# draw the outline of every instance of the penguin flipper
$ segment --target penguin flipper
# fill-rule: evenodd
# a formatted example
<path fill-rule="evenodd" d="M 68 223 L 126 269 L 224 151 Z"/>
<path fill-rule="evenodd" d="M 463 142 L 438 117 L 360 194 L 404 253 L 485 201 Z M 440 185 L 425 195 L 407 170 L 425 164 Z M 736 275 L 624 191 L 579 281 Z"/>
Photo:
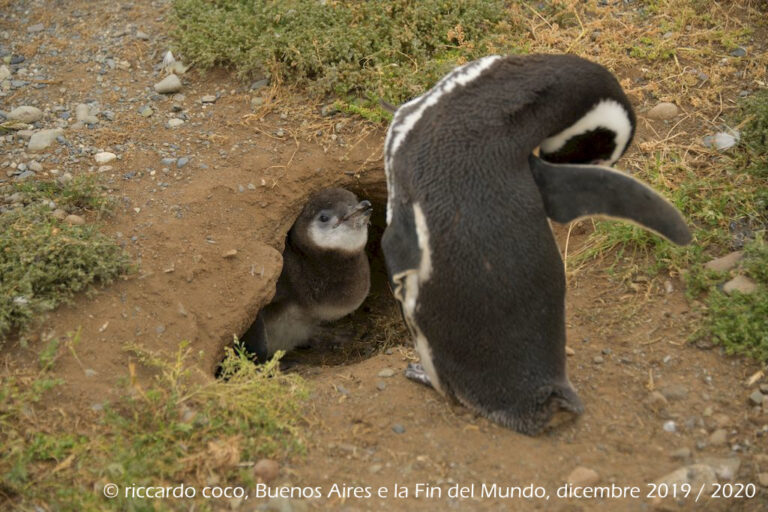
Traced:
<path fill-rule="evenodd" d="M 529 162 L 534 179 L 540 191 L 547 214 L 552 219 L 558 222 L 565 223 L 580 217 L 592 215 L 603 215 L 630 220 L 661 235 L 679 245 L 685 245 L 691 242 L 691 234 L 680 212 L 668 201 L 645 184 L 628 175 L 607 167 L 591 165 L 551 164 L 531 154 Z"/>

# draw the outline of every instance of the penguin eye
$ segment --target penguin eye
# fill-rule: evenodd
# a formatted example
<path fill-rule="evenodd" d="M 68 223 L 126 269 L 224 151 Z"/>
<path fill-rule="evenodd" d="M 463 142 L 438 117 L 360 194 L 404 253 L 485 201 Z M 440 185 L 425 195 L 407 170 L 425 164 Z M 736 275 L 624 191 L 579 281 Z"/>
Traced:
<path fill-rule="evenodd" d="M 319 217 L 320 222 L 325 223 L 329 221 L 330 220 L 329 216 L 325 214 L 321 214 Z"/>

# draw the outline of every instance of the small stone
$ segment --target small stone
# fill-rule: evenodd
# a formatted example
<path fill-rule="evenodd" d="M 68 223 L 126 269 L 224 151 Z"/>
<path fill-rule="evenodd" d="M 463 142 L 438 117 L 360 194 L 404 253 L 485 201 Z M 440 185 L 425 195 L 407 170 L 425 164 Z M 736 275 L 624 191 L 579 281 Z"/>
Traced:
<path fill-rule="evenodd" d="M 712 419 L 717 428 L 725 428 L 729 426 L 733 425 L 733 422 L 729 416 L 725 414 L 720 413 L 712 415 Z"/>
<path fill-rule="evenodd" d="M 2 81 L 6 79 L 11 76 L 11 72 L 9 68 L 5 65 L 0 65 L 0 81 Z"/>
<path fill-rule="evenodd" d="M 370 473 L 375 474 L 379 472 L 380 472 L 383 467 L 381 464 L 372 464 L 368 469 Z"/>
<path fill-rule="evenodd" d="M 741 47 L 736 48 L 730 52 L 730 55 L 734 57 L 743 57 L 747 55 L 747 52 L 745 48 Z"/>
<path fill-rule="evenodd" d="M 684 447 L 674 451 L 670 453 L 670 457 L 674 459 L 681 460 L 685 460 L 691 457 L 691 451 L 688 447 Z"/>
<path fill-rule="evenodd" d="M 709 443 L 714 446 L 722 446 L 726 444 L 728 435 L 725 429 L 720 428 L 716 430 L 710 435 L 709 439 Z"/>
<path fill-rule="evenodd" d="M 385 368 L 378 372 L 378 377 L 387 378 L 389 378 L 393 376 L 395 372 L 391 369 L 389 368 Z"/>
<path fill-rule="evenodd" d="M 567 356 L 574 356 L 575 354 L 575 352 L 571 347 L 567 346 L 565 348 L 565 352 Z"/>
<path fill-rule="evenodd" d="M 173 118 L 168 121 L 168 127 L 171 128 L 175 128 L 180 126 L 184 124 L 184 120 L 176 118 Z"/>
<path fill-rule="evenodd" d="M 378 382 L 376 386 L 379 391 L 381 391 L 385 390 L 387 386 L 386 385 L 384 382 Z"/>
<path fill-rule="evenodd" d="M 86 220 L 82 217 L 77 215 L 71 214 L 69 215 L 68 215 L 64 218 L 64 222 L 70 225 L 84 225 Z"/>
<path fill-rule="evenodd" d="M 105 165 L 101 165 L 103 166 L 99 166 L 98 171 L 97 169 L 98 173 L 110 172 L 109 171 L 113 170 L 113 166 Z"/>
<path fill-rule="evenodd" d="M 598 473 L 592 469 L 582 466 L 577 466 L 566 478 L 566 483 L 573 485 L 573 486 L 586 487 L 595 485 L 600 482 L 600 477 Z"/>
<path fill-rule="evenodd" d="M 64 174 L 58 177 L 56 181 L 63 185 L 65 185 L 73 180 L 73 177 L 71 173 L 67 172 L 64 173 Z"/>
<path fill-rule="evenodd" d="M 256 81 L 251 84 L 250 89 L 253 91 L 258 90 L 268 85 L 269 85 L 270 80 L 267 78 L 264 79 Z"/>
<path fill-rule="evenodd" d="M 204 95 L 201 99 L 202 104 L 203 103 L 214 103 L 217 101 L 217 97 L 214 95 Z"/>
<path fill-rule="evenodd" d="M 604 358 L 603 357 L 598 355 L 593 358 L 593 362 L 596 364 L 601 364 L 604 362 Z"/>
<path fill-rule="evenodd" d="M 738 275 L 723 285 L 723 290 L 726 294 L 731 295 L 735 292 L 738 292 L 744 294 L 750 294 L 757 290 L 757 284 L 747 277 L 742 275 Z"/>
<path fill-rule="evenodd" d="M 135 34 L 136 39 L 142 40 L 146 40 L 145 41 L 150 39 L 150 36 L 144 32 L 142 31 L 137 31 Z"/>
<path fill-rule="evenodd" d="M 682 385 L 671 385 L 663 388 L 660 391 L 666 399 L 671 401 L 676 400 L 682 400 L 688 397 L 688 391 L 686 387 Z"/>
<path fill-rule="evenodd" d="M 91 115 L 90 108 L 87 104 L 78 104 L 75 109 L 75 116 L 78 121 L 83 121 Z"/>
<path fill-rule="evenodd" d="M 672 119 L 677 116 L 679 112 L 679 108 L 672 103 L 666 102 L 661 102 L 654 107 L 648 111 L 647 115 L 650 119 L 659 120 L 667 120 Z"/>
<path fill-rule="evenodd" d="M 702 138 L 702 143 L 705 147 L 715 149 L 720 151 L 724 151 L 731 148 L 739 141 L 739 134 L 732 134 L 724 132 L 720 132 L 713 135 L 708 135 Z"/>
<path fill-rule="evenodd" d="M 27 32 L 30 33 L 36 33 L 40 32 L 44 30 L 44 25 L 41 23 L 36 23 L 38 24 L 31 25 L 27 27 Z"/>
<path fill-rule="evenodd" d="M 189 160 L 189 158 L 187 157 L 182 157 L 177 160 L 176 164 L 178 168 L 181 168 L 188 164 Z"/>
<path fill-rule="evenodd" d="M 33 160 L 28 163 L 28 168 L 33 171 L 36 172 L 42 172 L 43 170 L 43 165 L 38 162 Z"/>
<path fill-rule="evenodd" d="M 27 170 L 18 175 L 14 178 L 18 181 L 26 181 L 26 180 L 35 176 L 35 174 L 33 171 Z"/>
<path fill-rule="evenodd" d="M 669 488 L 679 488 L 684 484 L 690 484 L 692 489 L 698 489 L 705 487 L 705 491 L 707 496 L 712 492 L 713 484 L 716 480 L 716 475 L 714 471 L 710 466 L 703 464 L 694 464 L 682 467 L 662 477 L 655 482 L 657 486 L 664 484 Z M 662 501 L 660 498 L 656 497 L 651 500 L 655 505 Z"/>
<path fill-rule="evenodd" d="M 663 430 L 671 433 L 676 432 L 676 424 L 674 421 L 670 420 L 666 421 L 663 425 Z"/>
<path fill-rule="evenodd" d="M 59 128 L 54 129 L 47 129 L 36 132 L 31 136 L 27 148 L 30 151 L 41 151 L 49 147 L 59 136 L 63 135 L 64 130 Z"/>
<path fill-rule="evenodd" d="M 749 397 L 749 401 L 750 405 L 754 405 L 761 406 L 763 403 L 764 396 L 759 390 L 755 390 Z"/>
<path fill-rule="evenodd" d="M 97 375 L 97 372 L 94 370 L 90 368 L 88 368 L 84 370 L 85 376 L 89 378 L 93 377 Z"/>
<path fill-rule="evenodd" d="M 280 137 L 284 137 L 285 133 L 285 130 L 281 128 L 279 128 L 279 129 L 275 131 L 275 136 Z"/>
<path fill-rule="evenodd" d="M 713 271 L 722 272 L 728 271 L 735 267 L 743 258 L 743 251 L 736 251 L 729 254 L 712 260 L 704 265 L 705 268 Z"/>
<path fill-rule="evenodd" d="M 59 220 L 64 220 L 67 216 L 68 215 L 66 211 L 62 209 L 58 208 L 60 209 L 55 209 L 52 213 L 53 217 Z"/>
<path fill-rule="evenodd" d="M 180 91 L 182 87 L 182 84 L 178 76 L 174 74 L 170 74 L 162 80 L 154 85 L 155 91 L 162 94 L 172 94 Z"/>
<path fill-rule="evenodd" d="M 404 433 L 405 432 L 405 428 L 403 425 L 399 424 L 394 424 L 392 427 L 392 429 L 395 433 L 400 434 Z"/>
<path fill-rule="evenodd" d="M 719 458 L 713 457 L 707 457 L 697 461 L 696 463 L 705 464 L 711 467 L 719 478 L 725 480 L 733 480 L 737 475 L 741 462 L 738 457 Z"/>
<path fill-rule="evenodd" d="M 222 254 L 222 257 L 225 258 L 232 258 L 236 256 L 238 252 L 236 249 L 231 249 Z"/>
<path fill-rule="evenodd" d="M 764 473 L 759 473 L 757 476 L 759 484 L 763 487 L 768 487 L 768 472 Z"/>
<path fill-rule="evenodd" d="M 38 108 L 31 106 L 20 106 L 11 111 L 7 116 L 9 120 L 13 120 L 29 124 L 39 121 L 43 116 L 43 112 Z"/>
<path fill-rule="evenodd" d="M 254 465 L 253 472 L 255 477 L 266 483 L 278 477 L 280 465 L 275 461 L 270 459 L 261 459 Z"/>
<path fill-rule="evenodd" d="M 760 391 L 764 394 L 768 394 L 768 384 L 767 384 L 763 383 L 765 384 L 760 384 L 759 387 Z"/>
<path fill-rule="evenodd" d="M 94 155 L 94 160 L 99 164 L 106 164 L 116 159 L 118 157 L 114 153 L 108 152 L 99 152 Z"/>

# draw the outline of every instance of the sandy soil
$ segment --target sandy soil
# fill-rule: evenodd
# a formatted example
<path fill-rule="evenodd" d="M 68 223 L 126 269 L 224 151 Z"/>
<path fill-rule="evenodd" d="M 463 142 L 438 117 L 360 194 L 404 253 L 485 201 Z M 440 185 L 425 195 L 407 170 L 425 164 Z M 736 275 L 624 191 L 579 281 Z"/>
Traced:
<path fill-rule="evenodd" d="M 291 501 L 293 509 L 396 510 L 643 510 L 651 507 L 648 484 L 683 466 L 711 458 L 739 460 L 733 482 L 756 484 L 756 499 L 680 500 L 684 510 L 764 510 L 768 505 L 766 490 L 757 485 L 757 474 L 768 471 L 768 417 L 749 408 L 745 380 L 760 368 L 755 363 L 694 347 L 686 342 L 698 319 L 684 298 L 681 281 L 675 276 L 650 280 L 639 274 L 625 281 L 612 277 L 606 264 L 594 262 L 569 275 L 567 303 L 568 341 L 575 354 L 567 360 L 570 377 L 587 407 L 581 420 L 532 439 L 497 426 L 440 397 L 434 391 L 406 380 L 400 371 L 415 357 L 385 284 L 375 235 L 369 248 L 375 270 L 373 294 L 361 310 L 331 331 L 348 341 L 341 349 L 324 344 L 297 355 L 295 370 L 305 375 L 315 390 L 307 416 L 308 456 L 284 462 L 277 483 L 322 488 L 323 498 Z M 21 88 L 1 99 L 4 111 L 22 104 L 73 106 L 97 93 L 101 106 L 117 111 L 116 119 L 76 135 L 98 149 L 121 148 L 111 170 L 102 173 L 119 202 L 118 214 L 104 224 L 104 232 L 118 236 L 140 264 L 136 275 L 50 314 L 34 332 L 29 350 L 11 343 L 3 349 L 15 359 L 34 362 L 39 339 L 81 330 L 77 360 L 65 356 L 54 371 L 68 382 L 58 398 L 75 412 L 113 395 L 116 381 L 127 374 L 130 357 L 121 347 L 134 341 L 151 350 L 173 351 L 181 339 L 204 352 L 200 365 L 210 376 L 231 336 L 242 333 L 274 291 L 284 235 L 309 192 L 331 185 L 347 186 L 375 203 L 378 213 L 373 230 L 379 233 L 384 196 L 381 151 L 383 133 L 340 115 L 327 119 L 314 110 L 307 125 L 305 101 L 299 96 L 261 94 L 273 108 L 252 108 L 248 87 L 223 70 L 204 75 L 193 70 L 184 76 L 183 104 L 191 119 L 176 130 L 165 127 L 174 100 L 165 97 L 151 103 L 157 112 L 147 119 L 136 114 L 136 107 L 148 101 L 123 102 L 120 97 L 144 96 L 160 77 L 152 73 L 168 43 L 160 15 L 168 7 L 146 1 L 125 9 L 107 2 L 59 4 L 33 1 L 25 14 L 17 2 L 1 28 L 15 38 L 28 38 L 26 27 L 39 21 L 54 28 L 25 45 L 27 56 L 58 82 L 45 89 Z M 555 493 L 577 465 L 597 471 L 601 485 L 638 486 L 641 499 L 559 499 Z M 71 56 L 95 51 L 105 41 L 114 59 L 130 61 L 131 69 L 109 71 L 106 81 L 129 91 L 120 94 L 96 84 L 92 61 L 81 64 Z M 482 486 L 543 486 L 551 499 L 510 499 L 481 496 Z M 179 146 L 176 156 L 191 157 L 187 167 L 163 173 L 160 159 L 168 150 L 166 143 Z M 371 498 L 327 496 L 332 484 L 370 488 Z M 586 221 L 571 231 L 570 251 L 584 243 L 591 227 Z M 74 173 L 89 173 L 92 157 L 58 166 Z M 474 497 L 460 499 L 447 497 L 452 486 L 475 486 Z M 414 496 L 418 486 L 442 490 L 442 496 Z M 201 96 L 224 92 L 213 105 L 200 104 Z M 724 443 L 709 438 L 720 427 L 728 431 Z M 394 484 L 408 489 L 408 498 L 394 498 Z M 152 35 L 149 42 L 132 37 L 137 28 Z M 555 230 L 562 248 L 568 229 L 559 225 Z M 390 490 L 388 499 L 374 498 L 380 486 Z M 86 377 L 81 364 L 97 372 L 97 378 Z M 128 34 L 116 40 L 113 33 L 128 26 Z M 641 127 L 638 142 L 652 135 Z M 58 46 L 64 53 L 51 57 L 49 50 Z M 391 377 L 378 376 L 385 368 L 395 371 Z M 674 433 L 662 428 L 673 420 Z M 672 499 L 663 505 L 678 510 Z M 73 18 L 74 8 L 85 13 Z"/>

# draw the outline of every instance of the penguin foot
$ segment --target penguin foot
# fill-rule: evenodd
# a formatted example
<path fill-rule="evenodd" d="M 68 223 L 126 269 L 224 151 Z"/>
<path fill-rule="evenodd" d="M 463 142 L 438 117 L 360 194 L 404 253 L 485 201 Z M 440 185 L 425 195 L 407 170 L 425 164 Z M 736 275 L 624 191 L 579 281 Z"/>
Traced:
<path fill-rule="evenodd" d="M 409 363 L 407 367 L 404 372 L 405 376 L 409 379 L 427 386 L 429 387 L 433 387 L 432 383 L 429 377 L 425 371 L 422 365 L 418 363 Z"/>

